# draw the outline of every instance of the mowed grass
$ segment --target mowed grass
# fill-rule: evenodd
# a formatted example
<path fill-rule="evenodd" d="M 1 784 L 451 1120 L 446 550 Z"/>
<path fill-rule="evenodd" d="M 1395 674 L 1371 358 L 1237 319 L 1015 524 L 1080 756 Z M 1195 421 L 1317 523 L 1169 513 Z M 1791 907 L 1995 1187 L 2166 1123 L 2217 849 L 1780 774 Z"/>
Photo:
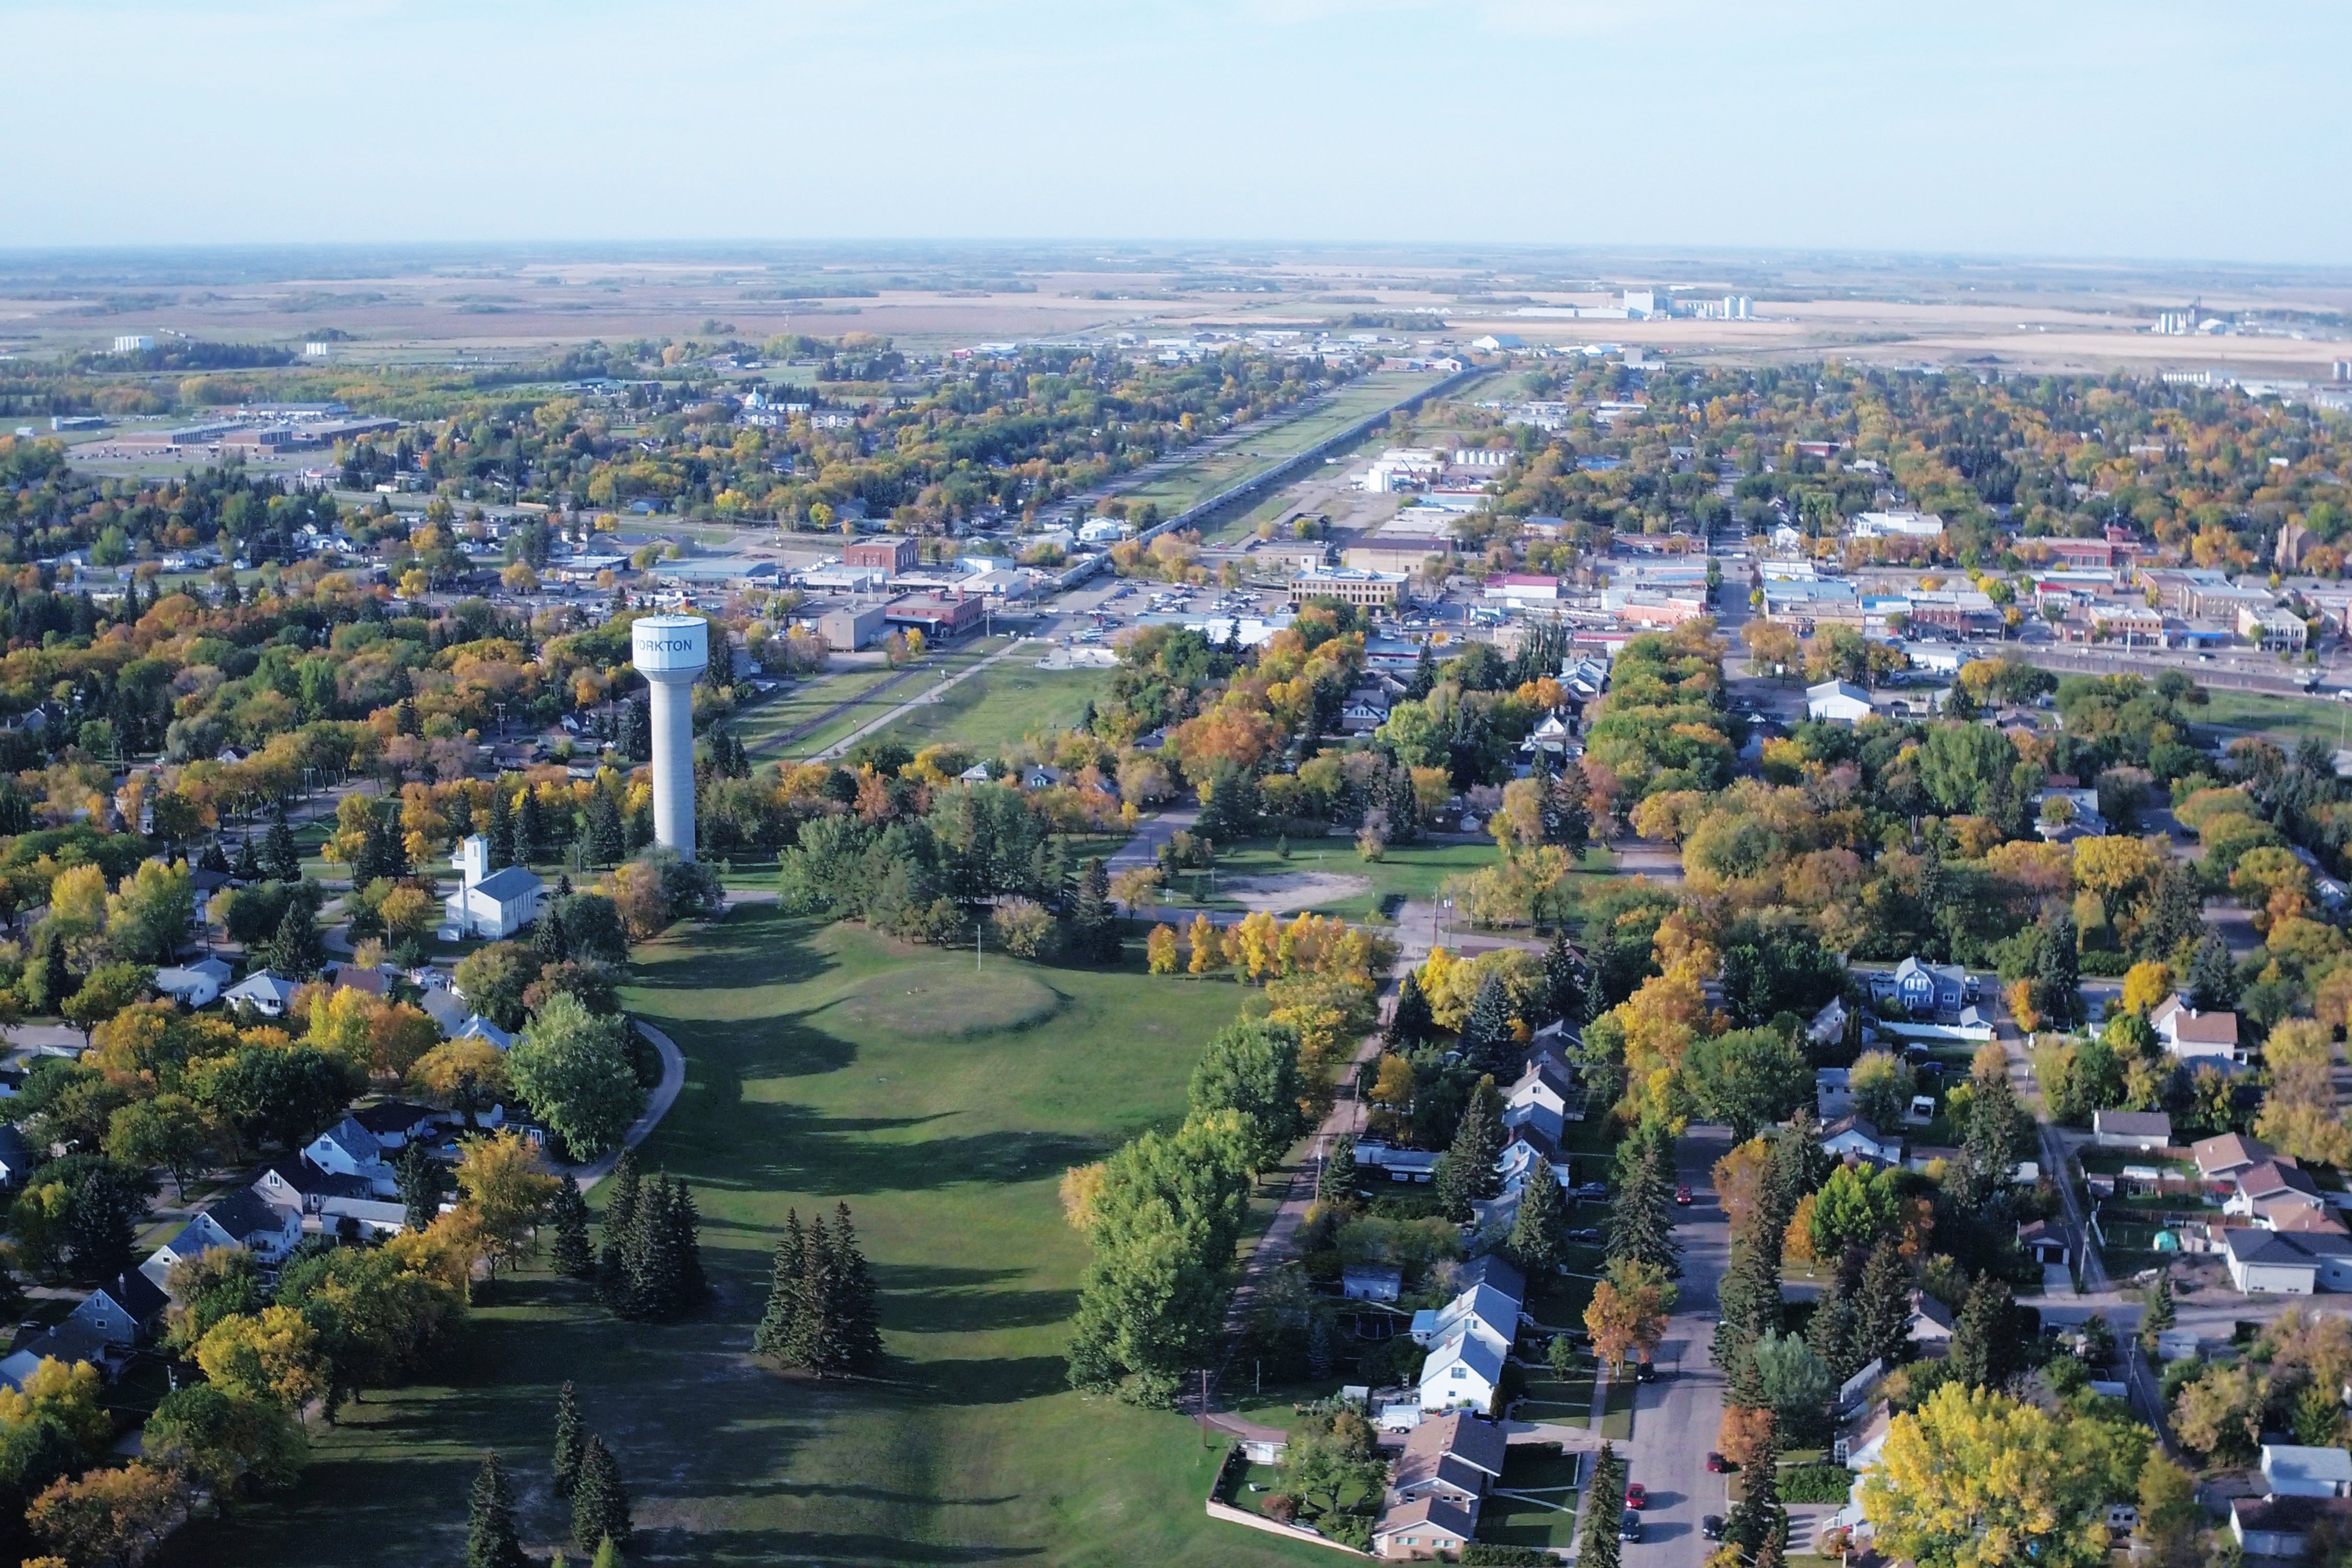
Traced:
<path fill-rule="evenodd" d="M 1491 839 L 1454 843 L 1424 843 L 1391 847 L 1378 862 L 1365 862 L 1358 853 L 1351 837 L 1328 836 L 1290 839 L 1288 858 L 1280 856 L 1276 839 L 1253 839 L 1217 848 L 1214 876 L 1205 869 L 1181 870 L 1164 898 L 1170 905 L 1241 908 L 1223 887 L 1234 877 L 1258 879 L 1314 873 L 1358 879 L 1366 884 L 1362 890 L 1312 904 L 1314 911 L 1373 924 L 1396 918 L 1391 905 L 1398 899 L 1424 903 L 1433 900 L 1448 878 L 1471 875 L 1498 863 L 1498 851 Z M 1594 847 L 1570 877 L 1576 885 L 1613 874 L 1614 858 L 1607 848 Z M 1444 931 L 1450 945 L 1468 932 L 1465 922 L 1450 920 Z"/>
<path fill-rule="evenodd" d="M 2229 734 L 2267 733 L 2291 743 L 2306 736 L 2316 736 L 2334 745 L 2345 745 L 2348 727 L 2352 727 L 2352 705 L 2329 699 L 2286 696 L 2208 687 L 2209 700 L 2203 706 L 2183 709 L 2195 724 L 2219 729 Z"/>
<path fill-rule="evenodd" d="M 959 684 L 934 701 L 918 707 L 877 733 L 879 738 L 898 742 L 918 752 L 929 745 L 950 742 L 971 748 L 977 755 L 989 756 L 1031 735 L 1069 729 L 1078 723 L 1089 703 L 1108 693 L 1115 672 L 1106 668 L 1041 669 L 1017 654 Z"/>
<path fill-rule="evenodd" d="M 1209 1521 L 1201 1504 L 1223 1455 L 1183 1419 L 1068 1391 L 1063 1355 L 1086 1248 L 1060 1215 L 1061 1173 L 1181 1113 L 1186 1080 L 1207 1036 L 1234 1016 L 1242 993 L 1234 985 L 1027 965 L 991 953 L 976 973 L 971 953 L 905 948 L 853 927 L 814 928 L 766 906 L 746 906 L 716 925 L 642 947 L 628 1005 L 673 1035 L 689 1058 L 687 1088 L 642 1154 L 692 1184 L 718 1300 L 694 1321 L 661 1326 L 618 1323 L 541 1266 L 496 1286 L 439 1383 L 372 1395 L 316 1435 L 313 1466 L 291 1496 L 186 1531 L 171 1551 L 174 1563 L 411 1565 L 459 1560 L 468 1486 L 485 1448 L 498 1447 L 516 1477 L 524 1537 L 539 1556 L 565 1540 L 567 1512 L 549 1483 L 548 1441 L 556 1387 L 574 1380 L 587 1421 L 615 1450 L 635 1503 L 632 1563 L 761 1564 L 1315 1563 L 1318 1551 Z M 789 1208 L 807 1219 L 847 1201 L 880 1285 L 888 1366 L 880 1382 L 826 1385 L 777 1373 L 750 1357 L 773 1246 Z"/>
<path fill-rule="evenodd" d="M 1236 443 L 1155 476 L 1148 484 L 1119 492 L 1131 504 L 1148 500 L 1158 502 L 1163 515 L 1185 510 L 1334 436 L 1354 423 L 1402 402 L 1444 378 L 1434 374 L 1416 372 L 1377 372 L 1344 385 L 1323 405 L 1246 430 Z"/>

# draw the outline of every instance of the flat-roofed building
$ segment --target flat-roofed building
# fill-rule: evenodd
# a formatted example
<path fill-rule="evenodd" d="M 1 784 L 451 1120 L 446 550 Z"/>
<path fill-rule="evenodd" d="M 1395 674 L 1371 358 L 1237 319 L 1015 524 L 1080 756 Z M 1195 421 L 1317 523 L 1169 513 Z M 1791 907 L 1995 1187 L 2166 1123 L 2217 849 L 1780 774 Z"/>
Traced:
<path fill-rule="evenodd" d="M 1403 574 L 1343 568 L 1298 574 L 1290 580 L 1289 601 L 1295 606 L 1315 599 L 1328 598 L 1359 607 L 1393 607 L 1400 600 L 1406 579 Z"/>
<path fill-rule="evenodd" d="M 1444 558 L 1454 552 L 1454 541 L 1441 536 L 1381 534 L 1348 546 L 1340 554 L 1344 566 L 1360 571 L 1403 573 L 1416 572 L 1432 557 Z"/>

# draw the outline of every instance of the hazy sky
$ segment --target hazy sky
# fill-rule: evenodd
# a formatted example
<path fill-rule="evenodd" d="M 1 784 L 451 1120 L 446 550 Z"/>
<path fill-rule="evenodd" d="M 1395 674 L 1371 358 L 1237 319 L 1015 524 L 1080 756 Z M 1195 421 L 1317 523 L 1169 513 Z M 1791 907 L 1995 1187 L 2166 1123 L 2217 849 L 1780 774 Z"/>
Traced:
<path fill-rule="evenodd" d="M 2336 0 L 831 0 L 830 4 L 545 0 L 0 0 L 9 86 L 0 96 L 0 144 L 9 153 L 0 246 L 252 241 L 913 237 L 1217 238 L 1824 247 L 2332 263 L 2352 260 L 2352 8 Z"/>

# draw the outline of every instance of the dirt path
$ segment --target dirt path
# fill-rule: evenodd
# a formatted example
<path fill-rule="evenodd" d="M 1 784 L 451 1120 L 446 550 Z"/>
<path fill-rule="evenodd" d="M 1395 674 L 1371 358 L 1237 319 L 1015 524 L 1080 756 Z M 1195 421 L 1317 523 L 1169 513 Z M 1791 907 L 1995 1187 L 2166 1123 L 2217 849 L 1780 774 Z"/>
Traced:
<path fill-rule="evenodd" d="M 1311 909 L 1364 894 L 1372 889 L 1370 878 L 1335 873 L 1304 871 L 1223 879 L 1221 891 L 1248 910 L 1279 913 Z"/>

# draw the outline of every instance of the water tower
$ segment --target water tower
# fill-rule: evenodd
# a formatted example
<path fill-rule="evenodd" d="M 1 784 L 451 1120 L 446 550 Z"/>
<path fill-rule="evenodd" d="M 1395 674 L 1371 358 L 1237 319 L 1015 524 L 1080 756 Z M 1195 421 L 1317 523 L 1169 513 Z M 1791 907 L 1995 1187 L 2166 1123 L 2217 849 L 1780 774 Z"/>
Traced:
<path fill-rule="evenodd" d="M 709 665 L 708 625 L 701 617 L 663 615 L 640 617 L 632 624 L 633 663 L 650 686 L 651 759 L 656 841 L 690 861 L 695 857 L 692 685 Z"/>

